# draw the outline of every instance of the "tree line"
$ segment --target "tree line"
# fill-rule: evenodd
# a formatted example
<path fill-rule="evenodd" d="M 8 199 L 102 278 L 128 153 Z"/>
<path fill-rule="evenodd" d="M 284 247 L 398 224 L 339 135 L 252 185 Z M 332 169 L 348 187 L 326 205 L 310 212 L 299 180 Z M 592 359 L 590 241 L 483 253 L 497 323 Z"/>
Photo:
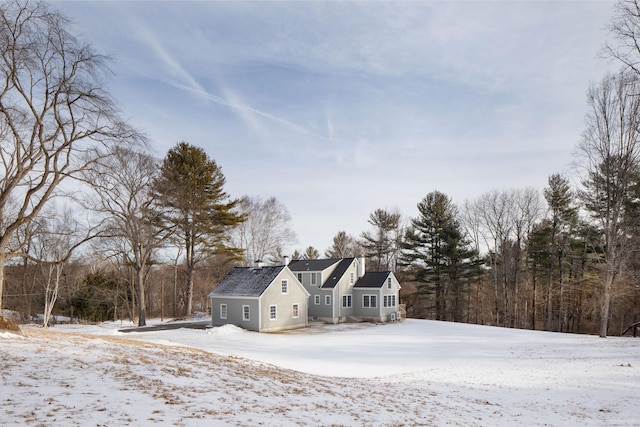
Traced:
<path fill-rule="evenodd" d="M 224 191 L 226 181 L 220 167 L 202 148 L 179 141 L 161 160 L 151 155 L 147 138 L 123 120 L 103 84 L 109 72 L 107 58 L 95 52 L 89 44 L 69 32 L 67 19 L 46 3 L 14 1 L 0 4 L 0 129 L 2 172 L 0 179 L 0 307 L 20 312 L 27 320 L 35 313 L 44 313 L 43 324 L 50 324 L 54 313 L 87 320 L 131 318 L 144 326 L 148 314 L 176 317 L 207 310 L 207 292 L 235 265 L 261 260 L 277 262 L 296 239 L 286 207 L 275 198 L 232 197 Z M 586 126 L 576 152 L 575 176 L 551 175 L 543 191 L 532 188 L 490 191 L 458 206 L 443 192 L 432 190 L 417 205 L 417 216 L 408 219 L 395 209 L 376 209 L 368 218 L 369 229 L 355 236 L 339 230 L 323 255 L 332 258 L 366 255 L 369 270 L 393 270 L 402 283 L 401 299 L 410 317 L 566 332 L 616 334 L 640 318 L 640 288 L 637 284 L 638 206 L 640 199 L 639 120 L 640 86 L 637 1 L 620 1 L 611 30 L 614 39 L 604 49 L 624 65 L 618 73 L 608 75 L 588 89 Z M 290 257 L 313 259 L 322 255 L 310 245 Z"/>

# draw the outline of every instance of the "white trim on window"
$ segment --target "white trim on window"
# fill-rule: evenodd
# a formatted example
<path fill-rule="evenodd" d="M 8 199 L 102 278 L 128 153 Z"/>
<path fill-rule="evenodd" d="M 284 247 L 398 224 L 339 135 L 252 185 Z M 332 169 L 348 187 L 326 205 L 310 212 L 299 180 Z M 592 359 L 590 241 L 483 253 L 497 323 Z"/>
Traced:
<path fill-rule="evenodd" d="M 352 306 L 352 295 L 350 294 L 346 294 L 348 295 L 343 295 L 342 300 L 342 307 L 345 308 L 351 308 Z"/>
<path fill-rule="evenodd" d="M 250 321 L 250 306 L 248 305 L 243 305 L 242 308 L 242 320 L 245 321 Z"/>
<path fill-rule="evenodd" d="M 316 305 L 320 305 L 321 301 L 321 299 L 320 295 L 314 295 L 314 304 Z"/>
<path fill-rule="evenodd" d="M 292 304 L 292 318 L 299 318 L 299 304 L 295 303 L 296 304 Z"/>
<path fill-rule="evenodd" d="M 377 308 L 377 295 L 373 294 L 365 294 L 363 295 L 362 306 L 365 308 Z"/>
<path fill-rule="evenodd" d="M 275 305 L 270 305 L 269 310 L 269 319 L 272 320 L 277 320 L 277 306 Z"/>
<path fill-rule="evenodd" d="M 325 295 L 325 305 L 331 305 L 331 295 Z"/>
<path fill-rule="evenodd" d="M 288 292 L 288 280 L 284 279 L 283 279 L 281 283 L 281 290 L 282 294 L 287 294 Z"/>
<path fill-rule="evenodd" d="M 390 276 L 387 280 L 388 289 L 391 289 L 392 287 L 392 280 Z"/>
<path fill-rule="evenodd" d="M 396 305 L 396 296 L 394 295 L 385 295 L 384 298 L 384 307 L 395 307 Z"/>
<path fill-rule="evenodd" d="M 220 319 L 227 319 L 227 304 L 220 304 Z"/>

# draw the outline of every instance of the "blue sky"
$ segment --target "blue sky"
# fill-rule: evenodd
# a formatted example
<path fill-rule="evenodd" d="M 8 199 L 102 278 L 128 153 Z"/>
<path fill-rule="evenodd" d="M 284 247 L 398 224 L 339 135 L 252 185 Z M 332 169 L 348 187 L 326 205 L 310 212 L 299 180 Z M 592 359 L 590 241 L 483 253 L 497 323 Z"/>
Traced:
<path fill-rule="evenodd" d="M 614 2 L 483 2 L 57 2 L 57 6 L 74 21 L 77 30 L 99 51 L 113 56 L 113 77 L 108 86 L 128 120 L 147 134 L 158 157 L 180 140 L 202 147 L 222 167 L 230 196 L 276 197 L 289 209 L 299 241 L 291 250 L 311 245 L 323 252 L 340 229 L 356 236 L 368 229 L 367 218 L 376 208 L 399 209 L 407 218 L 417 215 L 416 204 L 428 193 L 436 189 L 450 195 L 457 205 L 493 190 L 532 187 L 542 190 L 550 174 L 570 171 L 571 154 L 584 128 L 586 89 L 618 65 L 599 55 L 613 11 Z"/>

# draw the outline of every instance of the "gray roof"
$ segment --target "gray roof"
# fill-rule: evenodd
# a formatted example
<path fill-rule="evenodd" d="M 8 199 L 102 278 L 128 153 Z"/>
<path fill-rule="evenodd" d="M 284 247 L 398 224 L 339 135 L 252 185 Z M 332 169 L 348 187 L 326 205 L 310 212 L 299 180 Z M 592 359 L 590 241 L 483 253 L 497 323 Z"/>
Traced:
<path fill-rule="evenodd" d="M 295 272 L 308 271 L 322 271 L 339 262 L 342 259 L 316 259 L 312 260 L 294 260 L 290 262 L 288 266 L 291 270 Z"/>
<path fill-rule="evenodd" d="M 273 267 L 264 267 L 260 268 L 246 267 L 236 267 L 210 292 L 209 296 L 238 296 L 257 297 L 261 295 L 285 267 L 283 266 L 277 266 Z"/>
<path fill-rule="evenodd" d="M 333 271 L 329 278 L 323 283 L 322 288 L 334 288 L 345 273 L 355 258 L 346 258 L 342 259 Z"/>
<path fill-rule="evenodd" d="M 368 272 L 361 278 L 357 282 L 354 286 L 354 288 L 380 288 L 384 286 L 386 280 L 389 276 L 391 272 L 389 271 L 385 271 L 381 272 Z"/>

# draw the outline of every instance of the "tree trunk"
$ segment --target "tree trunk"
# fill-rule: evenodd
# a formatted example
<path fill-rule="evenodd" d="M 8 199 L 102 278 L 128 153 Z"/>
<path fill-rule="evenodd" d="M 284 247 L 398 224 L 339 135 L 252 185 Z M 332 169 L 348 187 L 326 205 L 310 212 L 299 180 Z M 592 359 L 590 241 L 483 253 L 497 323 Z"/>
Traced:
<path fill-rule="evenodd" d="M 563 305 L 564 281 L 563 274 L 564 274 L 562 266 L 562 257 L 561 253 L 558 257 L 559 285 L 558 290 L 559 288 L 558 305 L 558 316 L 557 321 L 558 323 L 557 328 L 558 332 L 563 332 L 563 316 L 564 310 Z"/>
<path fill-rule="evenodd" d="M 187 273 L 187 280 L 186 313 L 187 316 L 191 315 L 192 311 L 193 288 L 194 284 L 193 279 L 194 266 L 188 266 Z"/>
<path fill-rule="evenodd" d="M 34 285 L 35 280 L 30 282 L 32 283 L 31 287 L 27 284 L 29 280 L 28 277 L 28 259 L 23 257 L 22 272 L 22 277 L 21 281 L 23 298 L 23 303 L 21 317 L 24 319 L 30 319 L 31 315 L 31 294 L 33 293 Z"/>
<path fill-rule="evenodd" d="M 186 316 L 191 315 L 192 308 L 193 286 L 193 274 L 195 267 L 194 255 L 195 251 L 195 245 L 194 238 L 191 234 L 187 237 L 187 241 L 185 259 L 187 271 L 187 283 L 186 306 Z"/>
<path fill-rule="evenodd" d="M 601 302 L 600 312 L 599 331 L 599 335 L 602 339 L 607 337 L 609 314 L 611 297 L 611 293 L 613 282 L 613 276 L 612 272 L 608 268 L 606 273 L 604 282 L 603 287 L 603 292 Z"/>
<path fill-rule="evenodd" d="M 553 306 L 552 296 L 553 280 L 553 270 L 550 266 L 547 288 L 547 310 L 545 324 L 545 331 L 552 331 L 552 318 L 553 314 L 552 310 Z"/>
<path fill-rule="evenodd" d="M 500 320 L 499 297 L 499 284 L 497 266 L 497 254 L 498 246 L 497 240 L 494 240 L 494 247 L 495 249 L 492 262 L 493 278 L 495 306 L 495 326 L 500 326 Z"/>
<path fill-rule="evenodd" d="M 61 275 L 62 275 L 63 265 L 57 262 L 55 265 L 50 265 L 47 280 L 45 291 L 45 305 L 43 323 L 43 327 L 48 327 L 49 325 L 52 313 L 59 294 L 59 286 Z"/>
<path fill-rule="evenodd" d="M 146 326 L 146 304 L 145 300 L 144 277 L 144 267 L 143 267 L 136 270 L 137 291 L 138 303 L 138 326 Z"/>
<path fill-rule="evenodd" d="M 532 287 L 531 310 L 531 328 L 529 329 L 536 330 L 536 310 L 537 288 L 537 276 L 536 265 L 534 261 L 532 276 Z"/>
<path fill-rule="evenodd" d="M 118 306 L 119 286 L 118 282 L 116 282 L 116 292 L 114 296 L 114 310 L 113 321 L 114 323 L 117 321 L 118 317 L 118 312 L 117 308 Z"/>
<path fill-rule="evenodd" d="M 519 237 L 516 242 L 516 250 L 514 280 L 513 310 L 512 327 L 517 328 L 522 328 L 523 324 L 522 326 L 519 321 L 520 317 L 519 300 L 520 294 L 519 283 L 521 279 L 520 272 L 520 266 L 522 254 L 521 245 L 521 241 Z"/>
<path fill-rule="evenodd" d="M 177 258 L 176 260 L 176 264 L 174 264 L 174 268 L 173 287 L 173 317 L 176 318 L 177 316 Z"/>
<path fill-rule="evenodd" d="M 4 285 L 5 265 L 7 257 L 5 253 L 5 248 L 3 244 L 0 244 L 0 316 L 2 316 L 3 301 Z"/>

